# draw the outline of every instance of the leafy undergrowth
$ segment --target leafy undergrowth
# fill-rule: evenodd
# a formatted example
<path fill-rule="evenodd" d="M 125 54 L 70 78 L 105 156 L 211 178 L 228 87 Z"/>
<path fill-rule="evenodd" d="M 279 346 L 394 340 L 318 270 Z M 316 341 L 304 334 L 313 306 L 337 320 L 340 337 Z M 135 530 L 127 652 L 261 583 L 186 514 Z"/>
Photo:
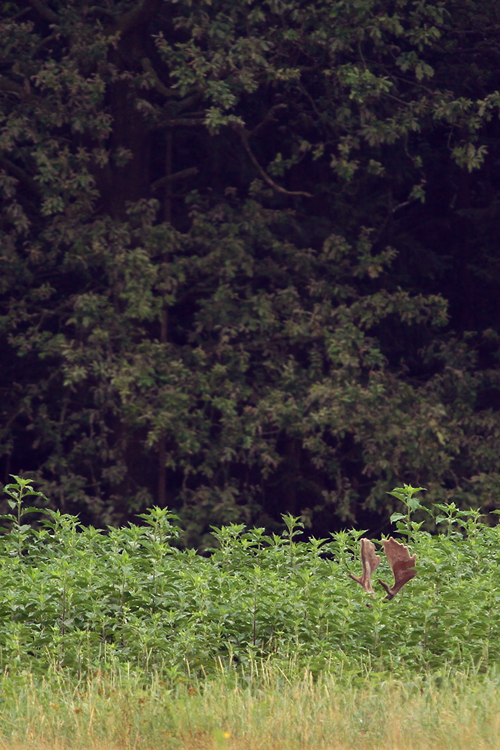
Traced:
<path fill-rule="evenodd" d="M 457 511 L 453 505 L 439 507 L 438 521 L 446 532 L 432 537 L 411 520 L 411 512 L 420 507 L 411 487 L 399 492 L 408 512 L 394 517 L 399 531 L 417 557 L 418 574 L 391 602 L 383 599 L 383 590 L 371 599 L 347 574 L 360 572 L 359 531 L 335 533 L 329 541 L 295 541 L 301 525 L 290 516 L 285 517 L 286 531 L 280 536 L 267 536 L 263 530 L 230 525 L 214 532 L 219 545 L 208 557 L 174 546 L 179 533 L 172 513 L 155 507 L 141 517 L 142 525 L 102 531 L 81 526 L 77 518 L 46 510 L 35 526 L 23 522 L 34 509 L 24 508 L 24 500 L 35 494 L 28 481 L 15 477 L 16 483 L 7 486 L 13 515 L 4 519 L 7 529 L 0 539 L 0 669 L 11 677 L 24 674 L 45 675 L 49 670 L 66 672 L 78 678 L 98 670 L 128 669 L 161 674 L 166 681 L 214 674 L 222 668 L 245 674 L 259 661 L 284 669 L 292 661 L 299 670 L 306 668 L 316 676 L 325 670 L 337 675 L 424 674 L 446 667 L 484 671 L 500 659 L 499 529 L 480 524 L 477 512 Z M 385 558 L 376 574 L 389 582 L 390 574 Z"/>

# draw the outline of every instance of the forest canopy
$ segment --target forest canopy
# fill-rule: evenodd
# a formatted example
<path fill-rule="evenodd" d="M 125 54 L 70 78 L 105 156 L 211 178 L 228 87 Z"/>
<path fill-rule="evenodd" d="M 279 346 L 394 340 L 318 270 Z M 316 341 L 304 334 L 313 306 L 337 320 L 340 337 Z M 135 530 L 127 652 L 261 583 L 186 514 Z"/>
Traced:
<path fill-rule="evenodd" d="M 55 507 L 96 525 L 118 523 L 154 504 L 171 507 L 183 517 L 187 543 L 200 543 L 211 524 L 242 523 L 276 527 L 283 512 L 299 516 L 315 534 L 353 523 L 383 528 L 394 508 L 388 490 L 403 483 L 427 487 L 433 500 L 491 511 L 500 505 L 499 331 L 500 297 L 499 214 L 500 8 L 497 2 L 389 0 L 102 0 L 94 6 L 82 0 L 3 2 L 0 29 L 0 355 L 0 479 L 7 484 L 11 473 L 33 476 Z"/>

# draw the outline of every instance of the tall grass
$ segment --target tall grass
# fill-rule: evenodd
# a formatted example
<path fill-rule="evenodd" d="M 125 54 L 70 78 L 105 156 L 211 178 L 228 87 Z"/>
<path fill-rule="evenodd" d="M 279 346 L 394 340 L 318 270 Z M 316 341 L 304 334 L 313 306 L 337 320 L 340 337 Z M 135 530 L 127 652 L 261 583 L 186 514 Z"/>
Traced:
<path fill-rule="evenodd" d="M 175 750 L 355 750 L 377 748 L 384 750 L 476 750 L 500 748 L 500 676 L 492 673 L 487 676 L 454 674 L 426 677 L 409 674 L 403 679 L 380 677 L 350 679 L 327 671 L 315 680 L 310 672 L 287 675 L 271 666 L 260 663 L 244 679 L 227 669 L 208 679 L 194 679 L 167 684 L 156 674 L 146 679 L 123 670 L 106 674 L 98 672 L 78 682 L 55 673 L 45 678 L 34 678 L 28 675 L 0 679 L 1 708 L 0 747 L 10 750 L 24 748 L 68 748 Z"/>

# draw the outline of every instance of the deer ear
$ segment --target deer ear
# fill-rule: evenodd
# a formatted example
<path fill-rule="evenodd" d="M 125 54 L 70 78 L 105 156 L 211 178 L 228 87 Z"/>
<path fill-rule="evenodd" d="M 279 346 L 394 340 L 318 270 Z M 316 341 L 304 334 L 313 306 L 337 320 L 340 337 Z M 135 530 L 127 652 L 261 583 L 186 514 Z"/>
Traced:
<path fill-rule="evenodd" d="M 417 574 L 417 570 L 415 569 L 416 555 L 410 556 L 408 547 L 391 537 L 387 540 L 382 540 L 386 555 L 394 575 L 394 584 L 391 588 L 385 583 L 379 579 L 379 583 L 383 586 L 387 593 L 387 599 L 392 599 L 405 584 Z"/>
<path fill-rule="evenodd" d="M 359 577 L 349 574 L 350 577 L 361 585 L 366 592 L 372 595 L 374 594 L 371 582 L 372 575 L 380 563 L 380 556 L 375 554 L 375 547 L 373 543 L 367 539 L 363 538 L 361 541 L 361 555 L 363 570 L 362 576 Z"/>

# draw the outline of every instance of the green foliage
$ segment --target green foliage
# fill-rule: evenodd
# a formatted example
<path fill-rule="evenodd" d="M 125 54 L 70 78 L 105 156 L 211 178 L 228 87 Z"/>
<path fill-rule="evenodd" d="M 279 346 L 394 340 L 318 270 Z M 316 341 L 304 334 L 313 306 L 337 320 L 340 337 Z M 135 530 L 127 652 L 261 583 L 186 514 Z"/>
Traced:
<path fill-rule="evenodd" d="M 12 530 L 1 538 L 0 667 L 14 674 L 26 670 L 43 675 L 50 667 L 80 674 L 96 669 L 128 665 L 146 671 L 160 670 L 168 676 L 213 672 L 221 663 L 246 668 L 257 661 L 268 660 L 277 665 L 293 662 L 299 670 L 306 666 L 316 672 L 328 667 L 360 675 L 366 668 L 398 674 L 408 669 L 424 670 L 463 665 L 484 669 L 500 657 L 500 633 L 494 613 L 500 604 L 494 573 L 500 562 L 499 529 L 480 524 L 474 512 L 464 515 L 448 512 L 446 534 L 433 536 L 412 526 L 410 544 L 417 557 L 418 574 L 392 602 L 369 598 L 346 574 L 359 571 L 359 541 L 362 531 L 335 532 L 330 540 L 296 541 L 302 526 L 297 518 L 286 516 L 283 535 L 266 534 L 264 528 L 248 529 L 239 523 L 213 530 L 217 545 L 206 558 L 176 546 L 179 534 L 175 516 L 166 509 L 154 508 L 141 516 L 144 525 L 109 529 L 107 533 L 80 524 L 76 517 L 48 509 L 43 522 L 31 528 L 20 524 L 17 513 L 12 516 Z M 16 497 L 32 492 L 27 482 L 15 477 L 8 491 Z M 402 493 L 410 503 L 413 489 L 406 487 Z"/>
<path fill-rule="evenodd" d="M 425 491 L 425 488 L 414 488 L 410 485 L 404 485 L 403 488 L 396 488 L 388 493 L 396 498 L 406 506 L 406 514 L 396 512 L 391 515 L 390 519 L 391 523 L 396 523 L 396 527 L 399 532 L 407 535 L 408 538 L 412 537 L 421 527 L 422 523 L 416 523 L 411 520 L 411 515 L 418 510 L 427 510 L 414 495 L 418 492 Z M 436 518 L 436 523 L 440 522 Z M 404 518 L 405 523 L 402 522 Z"/>
<path fill-rule="evenodd" d="M 202 544 L 211 524 L 255 522 L 277 530 L 281 512 L 289 512 L 317 530 L 392 512 L 386 491 L 403 480 L 428 487 L 437 501 L 464 507 L 496 504 L 500 485 L 496 308 L 498 276 L 496 254 L 498 121 L 497 3 L 443 2 L 269 2 L 253 7 L 246 2 L 189 0 L 110 3 L 105 6 L 39 2 L 7 4 L 0 28 L 2 71 L 0 78 L 0 350 L 2 355 L 0 441 L 3 477 L 28 466 L 57 510 L 75 512 L 96 526 L 117 523 L 154 503 L 175 508 L 186 526 L 184 543 Z"/>

